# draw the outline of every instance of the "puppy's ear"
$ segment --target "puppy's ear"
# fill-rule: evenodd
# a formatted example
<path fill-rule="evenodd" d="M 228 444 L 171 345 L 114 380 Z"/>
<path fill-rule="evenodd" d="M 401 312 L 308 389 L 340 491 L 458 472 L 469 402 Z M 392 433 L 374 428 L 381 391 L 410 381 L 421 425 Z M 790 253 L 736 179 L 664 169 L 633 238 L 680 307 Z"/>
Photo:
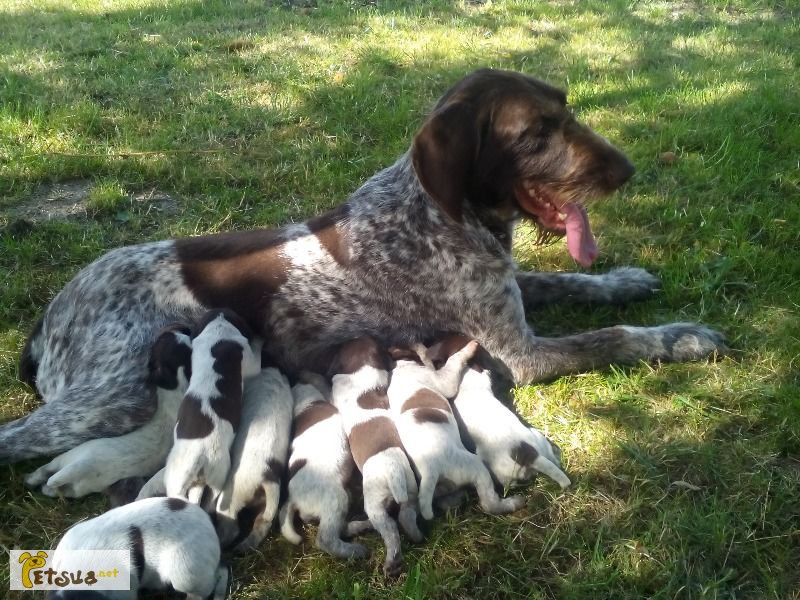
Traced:
<path fill-rule="evenodd" d="M 464 102 L 453 102 L 437 108 L 429 117 L 415 137 L 411 152 L 414 169 L 425 190 L 448 216 L 459 223 L 462 219 L 463 204 L 478 155 L 480 146 L 480 129 L 476 108 Z"/>
<path fill-rule="evenodd" d="M 392 347 L 388 350 L 389 355 L 394 361 L 403 360 L 408 360 L 416 362 L 421 364 L 422 360 L 416 352 L 408 348 Z"/>

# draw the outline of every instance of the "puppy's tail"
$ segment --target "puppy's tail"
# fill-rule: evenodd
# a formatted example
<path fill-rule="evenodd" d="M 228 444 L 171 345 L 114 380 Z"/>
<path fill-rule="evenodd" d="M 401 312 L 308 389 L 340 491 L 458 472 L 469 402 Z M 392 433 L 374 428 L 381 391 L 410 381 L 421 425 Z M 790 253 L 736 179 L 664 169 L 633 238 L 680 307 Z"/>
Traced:
<path fill-rule="evenodd" d="M 294 521 L 297 510 L 296 506 L 290 499 L 281 507 L 279 516 L 281 533 L 286 540 L 293 544 L 297 545 L 301 543 L 302 537 L 297 532 L 294 527 Z"/>

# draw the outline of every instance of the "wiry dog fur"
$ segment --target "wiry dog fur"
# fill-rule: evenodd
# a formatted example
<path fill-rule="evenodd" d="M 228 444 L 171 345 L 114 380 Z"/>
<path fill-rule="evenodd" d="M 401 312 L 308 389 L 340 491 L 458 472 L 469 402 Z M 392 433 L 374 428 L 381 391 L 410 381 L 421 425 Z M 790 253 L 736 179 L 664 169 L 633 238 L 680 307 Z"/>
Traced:
<path fill-rule="evenodd" d="M 354 461 L 362 474 L 364 509 L 373 527 L 381 536 L 386 547 L 386 555 L 383 570 L 388 577 L 398 575 L 402 568 L 402 555 L 397 524 L 387 511 L 394 502 L 399 506 L 398 519 L 405 533 L 414 541 L 420 541 L 423 537 L 416 524 L 417 482 L 391 415 L 386 394 L 388 382 L 388 354 L 372 338 L 362 337 L 343 344 L 332 366 L 332 401 L 341 414 Z"/>
<path fill-rule="evenodd" d="M 496 481 L 504 487 L 531 479 L 538 473 L 545 474 L 559 484 L 563 490 L 572 483 L 560 467 L 560 450 L 538 430 L 521 421 L 517 414 L 504 405 L 493 393 L 490 369 L 492 365 L 481 348 L 471 360 L 453 402 L 454 412 L 462 433 L 462 438 L 467 437 L 466 446 L 474 450 L 482 462 L 488 467 Z M 470 340 L 464 336 L 449 334 L 430 348 L 429 354 L 435 365 L 460 351 Z"/>
<path fill-rule="evenodd" d="M 280 512 L 280 523 L 282 535 L 291 543 L 299 544 L 303 539 L 295 529 L 294 521 L 297 514 L 305 523 L 318 519 L 319 525 L 315 543 L 318 548 L 334 556 L 347 559 L 359 559 L 368 556 L 368 549 L 361 544 L 342 541 L 343 531 L 351 536 L 369 528 L 369 522 L 357 521 L 348 524 L 346 520 L 351 501 L 350 486 L 356 466 L 353 460 L 341 417 L 337 409 L 323 397 L 323 393 L 311 384 L 300 383 L 292 388 L 295 402 L 294 409 L 293 435 L 289 463 L 288 497 Z"/>
<path fill-rule="evenodd" d="M 526 321 L 525 308 L 561 302 L 626 302 L 651 296 L 659 280 L 641 269 L 622 268 L 603 275 L 517 272 L 510 254 L 514 226 L 521 219 L 533 221 L 545 236 L 567 234 L 570 251 L 586 264 L 592 252 L 574 250 L 576 235 L 585 243 L 591 236 L 582 206 L 621 187 L 634 171 L 624 155 L 573 117 L 563 92 L 534 78 L 511 72 L 481 69 L 458 82 L 443 95 L 416 135 L 409 151 L 361 186 L 344 204 L 321 216 L 278 229 L 236 232 L 144 244 L 113 250 L 82 270 L 54 299 L 24 348 L 19 373 L 35 384 L 44 402 L 33 414 L 0 427 L 0 462 L 61 452 L 91 438 L 122 434 L 149 420 L 156 404 L 146 385 L 147 351 L 158 329 L 171 321 L 191 321 L 210 307 L 228 307 L 239 313 L 268 343 L 268 352 L 285 372 L 327 363 L 331 346 L 365 334 L 394 345 L 422 340 L 431 331 L 459 331 L 474 339 L 504 363 L 520 385 L 619 362 L 697 360 L 725 348 L 721 335 L 704 327 L 685 323 L 648 327 L 613 327 L 562 338 L 537 337 Z"/>
<path fill-rule="evenodd" d="M 164 465 L 172 444 L 174 427 L 179 406 L 187 388 L 191 369 L 191 342 L 188 325 L 171 325 L 159 334 L 152 348 L 148 365 L 150 383 L 156 387 L 158 406 L 153 418 L 140 428 L 122 436 L 90 440 L 62 454 L 26 477 L 26 484 L 32 487 L 40 486 L 43 494 L 50 496 L 79 497 L 104 490 L 121 479 L 140 476 L 151 476 Z"/>
<path fill-rule="evenodd" d="M 57 570 L 60 557 L 73 550 L 125 550 L 131 553 L 131 590 L 96 592 L 58 591 L 49 593 L 48 598 L 54 600 L 66 600 L 70 598 L 104 597 L 122 600 L 136 600 L 139 589 L 165 590 L 171 587 L 187 595 L 187 600 L 223 600 L 227 594 L 229 570 L 220 565 L 220 545 L 209 516 L 200 508 L 177 498 L 154 498 L 135 502 L 109 511 L 95 518 L 79 523 L 68 530 L 58 544 L 51 562 Z"/>
<path fill-rule="evenodd" d="M 421 515 L 427 519 L 433 519 L 433 501 L 438 484 L 441 488 L 440 493 L 451 494 L 464 486 L 471 485 L 476 489 L 482 509 L 493 514 L 503 514 L 515 511 L 524 506 L 524 499 L 518 496 L 501 499 L 497 494 L 490 473 L 478 456 L 466 450 L 460 439 L 459 429 L 448 399 L 456 395 L 468 362 L 478 348 L 477 342 L 469 342 L 456 352 L 437 370 L 424 365 L 414 352 L 393 352 L 396 363 L 388 390 L 389 402 L 401 440 L 419 476 L 419 506 Z"/>
<path fill-rule="evenodd" d="M 270 367 L 262 370 L 260 374 L 247 381 L 245 386 L 240 425 L 230 452 L 231 466 L 227 480 L 217 500 L 216 509 L 216 522 L 218 534 L 224 547 L 232 546 L 238 551 L 257 547 L 268 533 L 278 509 L 281 485 L 284 474 L 291 433 L 294 399 L 288 380 L 278 369 Z"/>
<path fill-rule="evenodd" d="M 164 481 L 168 496 L 186 498 L 195 504 L 200 502 L 206 487 L 210 489 L 212 499 L 217 497 L 225 483 L 230 466 L 230 449 L 240 422 L 244 379 L 260 372 L 260 347 L 257 354 L 251 347 L 251 334 L 236 315 L 228 311 L 210 311 L 197 326 L 198 334 L 193 338 L 192 372 L 188 388 L 180 406 L 174 431 L 174 441 L 165 466 Z"/>

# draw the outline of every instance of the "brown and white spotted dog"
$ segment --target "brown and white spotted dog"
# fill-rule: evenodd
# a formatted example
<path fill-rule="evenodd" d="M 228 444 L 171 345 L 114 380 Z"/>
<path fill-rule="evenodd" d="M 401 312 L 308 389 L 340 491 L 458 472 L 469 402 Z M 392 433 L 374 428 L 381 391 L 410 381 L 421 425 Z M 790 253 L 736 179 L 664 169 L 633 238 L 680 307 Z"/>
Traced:
<path fill-rule="evenodd" d="M 196 334 L 192 341 L 192 371 L 188 388 L 180 406 L 174 430 L 174 441 L 164 468 L 164 485 L 168 496 L 185 498 L 194 503 L 200 503 L 206 488 L 210 489 L 212 499 L 217 498 L 225 483 L 231 464 L 230 449 L 240 424 L 244 379 L 259 374 L 261 362 L 260 348 L 249 329 L 237 315 L 227 310 L 214 310 L 205 315 L 196 326 Z M 256 353 L 250 345 L 258 346 Z"/>
<path fill-rule="evenodd" d="M 425 519 L 433 519 L 433 501 L 436 493 L 449 495 L 466 486 L 474 486 L 482 509 L 491 514 L 504 514 L 516 511 L 524 505 L 524 499 L 518 496 L 500 498 L 495 490 L 491 474 L 480 458 L 466 449 L 462 443 L 458 426 L 448 399 L 456 395 L 468 362 L 477 350 L 477 343 L 473 341 L 464 345 L 456 352 L 452 353 L 438 370 L 425 365 L 415 352 L 402 348 L 391 352 L 396 361 L 388 391 L 389 404 L 402 442 L 419 476 L 419 511 Z"/>
<path fill-rule="evenodd" d="M 559 484 L 562 489 L 568 487 L 571 482 L 561 468 L 560 450 L 538 430 L 524 422 L 515 411 L 508 407 L 496 397 L 492 387 L 492 360 L 482 348 L 472 358 L 452 402 L 464 445 L 476 454 L 488 468 L 496 481 L 503 487 L 532 479 L 538 473 L 545 474 Z M 449 333 L 430 348 L 428 356 L 436 366 L 453 357 L 471 342 L 468 337 Z"/>
<path fill-rule="evenodd" d="M 372 338 L 364 336 L 343 344 L 335 359 L 332 368 L 332 402 L 340 412 L 354 461 L 362 475 L 364 508 L 371 524 L 381 536 L 387 549 L 383 569 L 386 576 L 396 576 L 401 572 L 403 562 L 397 523 L 389 514 L 390 506 L 399 505 L 398 520 L 404 531 L 414 541 L 421 541 L 422 535 L 416 524 L 417 482 L 389 409 L 387 393 L 389 374 L 389 354 Z"/>
<path fill-rule="evenodd" d="M 521 220 L 533 221 L 544 236 L 566 235 L 568 250 L 578 263 L 588 264 L 596 253 L 585 206 L 622 186 L 635 171 L 628 159 L 605 139 L 575 119 L 561 90 L 521 73 L 483 69 L 466 76 L 443 95 L 414 138 L 410 148 L 396 163 L 371 177 L 339 207 L 306 222 L 273 229 L 243 231 L 149 243 L 112 250 L 85 268 L 55 297 L 26 343 L 20 362 L 20 376 L 38 389 L 44 402 L 33 414 L 0 427 L 0 462 L 62 452 L 90 438 L 120 435 L 149 419 L 156 401 L 146 385 L 147 350 L 157 331 L 169 321 L 191 321 L 210 307 L 227 307 L 239 313 L 267 341 L 269 352 L 285 372 L 327 362 L 331 346 L 365 334 L 389 344 L 405 345 L 425 338 L 432 331 L 459 331 L 472 338 L 505 363 L 519 385 L 620 362 L 697 360 L 724 349 L 723 336 L 705 327 L 684 322 L 653 327 L 618 326 L 561 338 L 539 338 L 527 323 L 524 309 L 559 302 L 622 303 L 649 297 L 660 284 L 657 278 L 638 268 L 620 268 L 605 274 L 529 273 L 517 271 L 510 254 L 514 225 Z"/>
<path fill-rule="evenodd" d="M 281 483 L 285 469 L 291 433 L 294 400 L 288 380 L 277 368 L 268 367 L 246 382 L 239 428 L 230 452 L 231 460 L 230 471 L 216 504 L 216 528 L 224 548 L 232 547 L 239 551 L 257 547 L 268 533 L 279 506 Z"/>
<path fill-rule="evenodd" d="M 351 500 L 350 489 L 356 468 L 340 414 L 316 386 L 301 382 L 292 388 L 295 402 L 291 453 L 289 461 L 288 496 L 280 512 L 280 524 L 282 535 L 292 544 L 299 544 L 303 539 L 294 526 L 295 517 L 299 515 L 303 523 L 318 519 L 319 525 L 315 543 L 318 548 L 334 556 L 349 559 L 362 559 L 368 556 L 368 549 L 361 544 L 346 542 L 342 539 L 342 533 L 352 536 L 370 528 L 369 522 L 360 521 L 346 522 Z"/>

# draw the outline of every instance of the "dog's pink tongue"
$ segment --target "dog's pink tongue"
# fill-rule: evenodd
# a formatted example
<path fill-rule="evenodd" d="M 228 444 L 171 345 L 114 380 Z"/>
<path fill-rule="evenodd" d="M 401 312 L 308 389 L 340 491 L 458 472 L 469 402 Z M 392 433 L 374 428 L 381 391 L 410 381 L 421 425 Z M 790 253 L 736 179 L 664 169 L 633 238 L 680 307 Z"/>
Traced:
<path fill-rule="evenodd" d="M 586 209 L 580 205 L 571 203 L 563 206 L 561 210 L 567 214 L 566 221 L 566 233 L 568 252 L 582 267 L 589 267 L 598 255 L 598 247 L 592 234 Z"/>

